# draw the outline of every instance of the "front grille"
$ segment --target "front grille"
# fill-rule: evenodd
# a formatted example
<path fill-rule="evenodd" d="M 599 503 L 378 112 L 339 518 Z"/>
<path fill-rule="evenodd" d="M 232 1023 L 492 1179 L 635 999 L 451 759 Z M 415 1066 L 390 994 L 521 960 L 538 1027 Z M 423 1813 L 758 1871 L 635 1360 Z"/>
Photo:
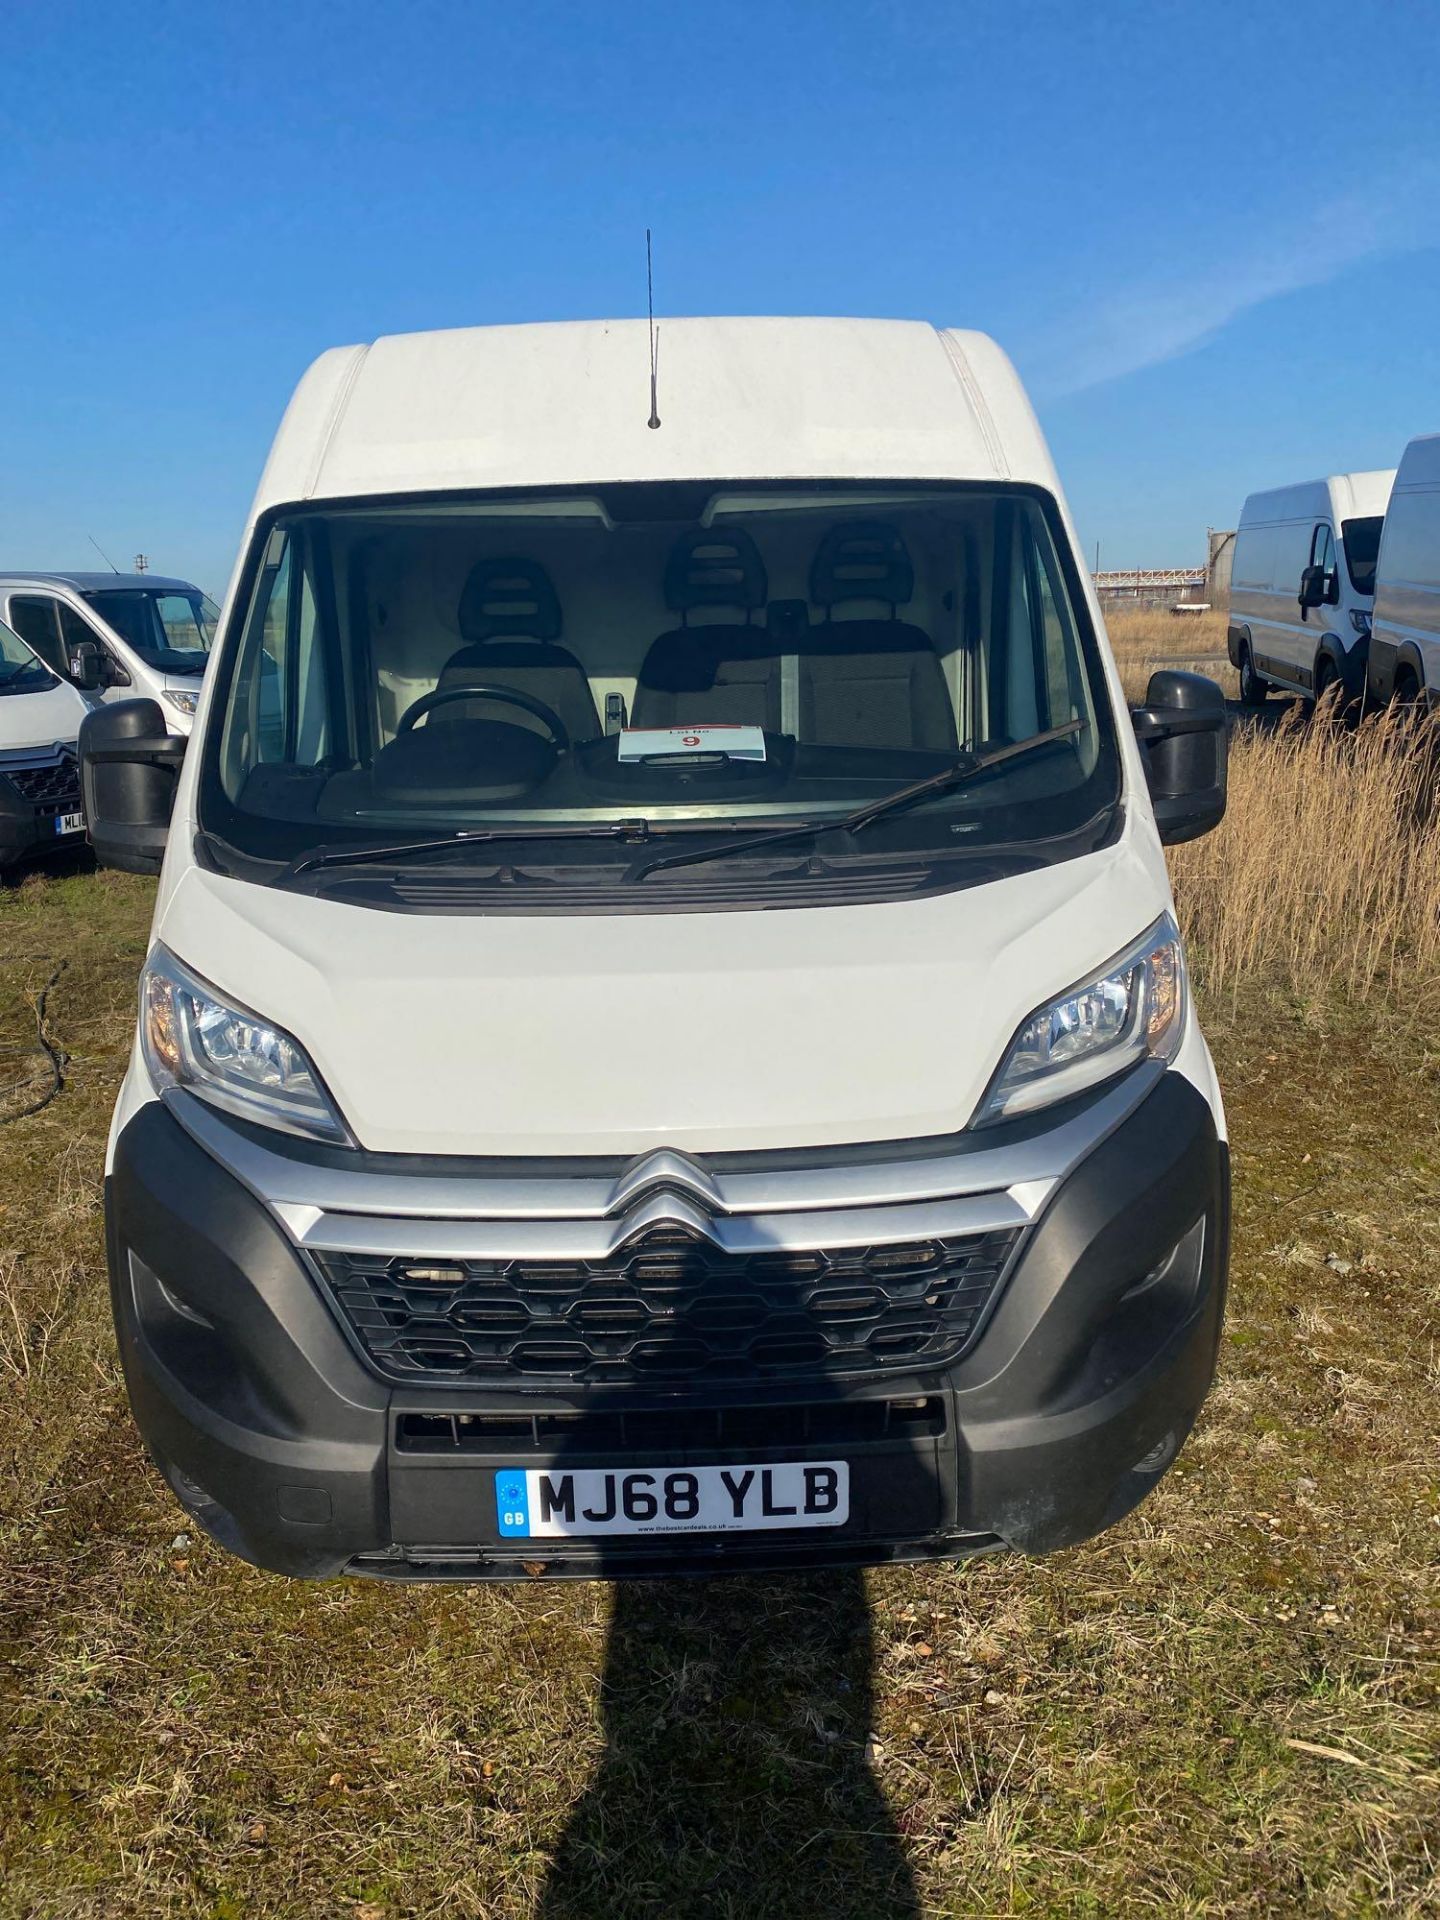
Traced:
<path fill-rule="evenodd" d="M 1016 1229 L 858 1248 L 728 1254 L 686 1226 L 653 1227 L 606 1261 L 453 1260 L 319 1253 L 316 1261 L 338 1307 L 378 1369 L 393 1379 L 517 1384 L 722 1384 L 862 1374 L 950 1362 L 965 1348 L 1018 1238 Z"/>
<path fill-rule="evenodd" d="M 0 769 L 22 797 L 43 812 L 53 814 L 80 810 L 80 797 L 77 766 L 74 760 L 67 756 L 49 765 L 24 768 L 10 767 Z"/>

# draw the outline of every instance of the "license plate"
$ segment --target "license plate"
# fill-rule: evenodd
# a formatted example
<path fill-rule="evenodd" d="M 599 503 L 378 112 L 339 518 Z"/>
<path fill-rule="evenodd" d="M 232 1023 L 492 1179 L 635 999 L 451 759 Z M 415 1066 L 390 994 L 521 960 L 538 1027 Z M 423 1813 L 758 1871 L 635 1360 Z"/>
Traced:
<path fill-rule="evenodd" d="M 824 1462 L 666 1468 L 502 1469 L 495 1474 L 498 1527 L 501 1537 L 523 1538 L 834 1527 L 848 1519 L 848 1463 Z"/>
<path fill-rule="evenodd" d="M 85 828 L 85 818 L 83 813 L 78 811 L 57 815 L 55 821 L 56 836 L 64 836 L 69 834 L 83 832 Z"/>

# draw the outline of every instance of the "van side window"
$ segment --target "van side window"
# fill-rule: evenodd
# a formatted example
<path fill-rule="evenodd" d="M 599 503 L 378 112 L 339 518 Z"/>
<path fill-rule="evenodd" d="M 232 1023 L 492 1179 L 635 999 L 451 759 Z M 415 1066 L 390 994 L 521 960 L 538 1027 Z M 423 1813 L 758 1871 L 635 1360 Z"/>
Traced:
<path fill-rule="evenodd" d="M 324 655 L 319 643 L 313 570 L 296 539 L 277 529 L 268 543 L 244 630 L 222 750 L 228 786 L 250 769 L 267 763 L 313 768 L 328 751 L 329 733 Z"/>
<path fill-rule="evenodd" d="M 1372 515 L 1348 519 L 1342 523 L 1341 536 L 1344 554 L 1352 585 L 1356 593 L 1374 594 L 1378 553 L 1384 525 L 1384 516 Z"/>
<path fill-rule="evenodd" d="M 1009 572 L 1008 604 L 992 635 L 986 678 L 991 690 L 989 739 L 1016 740 L 1074 719 L 1094 720 L 1078 640 L 1053 545 L 1039 515 L 1032 510 L 1010 511 L 1007 507 L 997 518 L 997 573 Z"/>
<path fill-rule="evenodd" d="M 130 684 L 131 676 L 93 627 L 67 603 L 59 602 L 57 607 L 62 639 L 62 650 L 67 658 L 74 648 L 84 641 L 99 647 L 104 658 L 110 686 L 122 686 Z"/>
<path fill-rule="evenodd" d="M 50 597 L 17 597 L 11 599 L 9 607 L 9 623 L 38 655 L 56 672 L 68 679 L 68 665 L 57 622 L 57 603 Z"/>
<path fill-rule="evenodd" d="M 1333 532 L 1328 523 L 1320 523 L 1315 526 L 1312 536 L 1309 565 L 1322 567 L 1328 580 L 1336 572 L 1336 553 Z"/>

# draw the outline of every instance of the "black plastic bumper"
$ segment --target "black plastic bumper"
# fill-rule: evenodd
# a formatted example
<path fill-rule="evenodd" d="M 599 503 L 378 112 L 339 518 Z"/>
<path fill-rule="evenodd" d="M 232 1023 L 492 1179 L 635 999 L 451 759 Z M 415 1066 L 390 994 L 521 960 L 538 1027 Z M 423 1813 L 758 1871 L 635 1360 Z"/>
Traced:
<path fill-rule="evenodd" d="M 1229 1229 L 1229 1162 L 1206 1100 L 1171 1072 L 1061 1185 L 1032 1229 L 979 1341 L 951 1368 L 815 1385 L 686 1396 L 405 1389 L 380 1381 L 353 1348 L 305 1264 L 267 1209 L 193 1141 L 159 1102 L 145 1106 L 120 1135 L 106 1201 L 114 1312 L 132 1406 L 148 1445 L 194 1518 L 233 1552 L 275 1571 L 320 1578 L 347 1570 L 394 1578 L 594 1577 L 795 1567 L 955 1556 L 1007 1546 L 1040 1553 L 1086 1538 L 1129 1511 L 1157 1481 L 1190 1429 L 1213 1375 L 1224 1301 Z M 803 1532 L 649 1535 L 603 1542 L 502 1539 L 494 1478 L 501 1468 L 669 1467 L 836 1458 L 849 1462 L 852 1512 L 844 1527 Z"/>

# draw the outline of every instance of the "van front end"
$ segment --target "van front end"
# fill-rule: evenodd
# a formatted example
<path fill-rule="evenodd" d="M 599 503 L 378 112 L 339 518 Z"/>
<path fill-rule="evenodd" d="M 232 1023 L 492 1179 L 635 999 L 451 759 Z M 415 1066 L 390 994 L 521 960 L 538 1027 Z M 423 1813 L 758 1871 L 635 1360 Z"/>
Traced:
<path fill-rule="evenodd" d="M 76 739 L 86 709 L 78 694 L 58 678 L 13 630 L 0 621 L 0 872 L 82 841 L 85 825 L 80 799 Z"/>
<path fill-rule="evenodd" d="M 1041 1553 L 1090 1536 L 1135 1506 L 1175 1458 L 1212 1379 L 1225 1293 L 1229 1167 L 1210 1101 L 1180 1060 L 1171 1068 L 1151 1062 L 1044 1119 L 868 1154 L 695 1157 L 660 1151 L 620 1165 L 420 1170 L 391 1156 L 314 1154 L 277 1143 L 186 1096 L 144 1102 L 118 1133 L 107 1197 L 115 1314 L 132 1406 L 151 1450 L 194 1519 L 234 1553 L 285 1574 L 433 1578 L 645 1575 L 954 1557 L 1005 1546 Z"/>

